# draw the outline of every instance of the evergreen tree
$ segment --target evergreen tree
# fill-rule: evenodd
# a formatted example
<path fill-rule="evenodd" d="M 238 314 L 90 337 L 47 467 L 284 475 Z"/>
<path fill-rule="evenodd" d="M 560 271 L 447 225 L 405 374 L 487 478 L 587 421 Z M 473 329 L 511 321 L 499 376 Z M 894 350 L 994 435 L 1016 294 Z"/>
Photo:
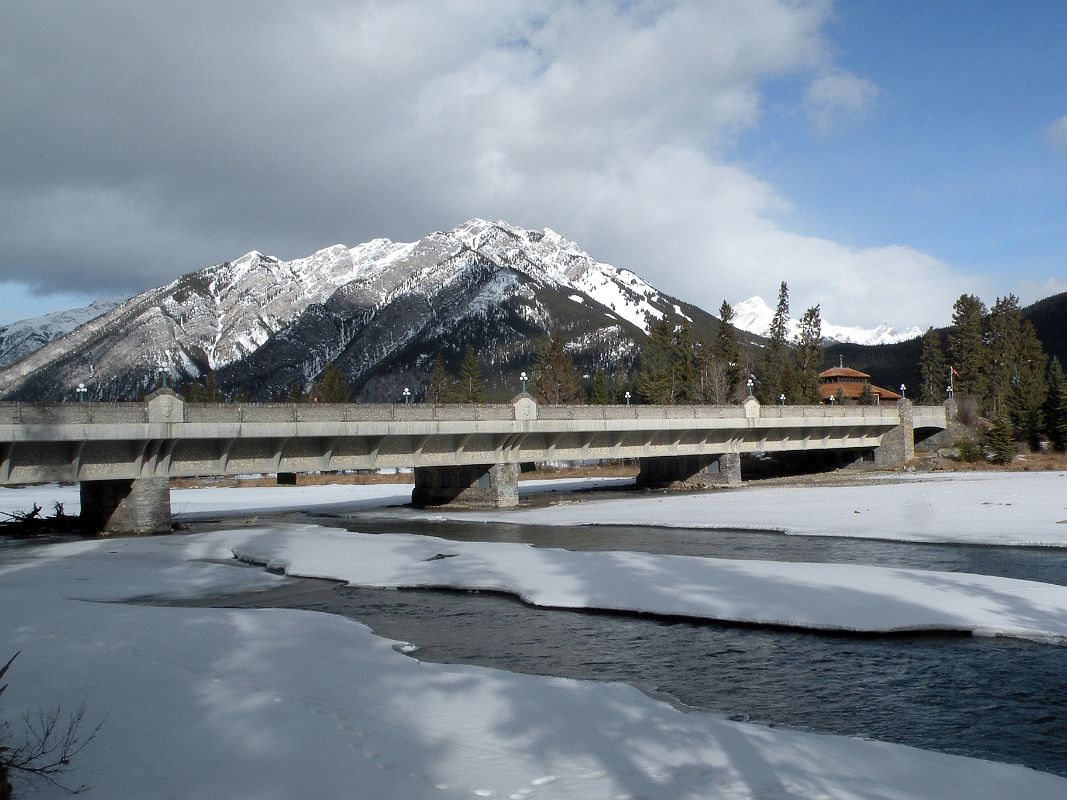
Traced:
<path fill-rule="evenodd" d="M 865 383 L 861 395 L 857 400 L 857 404 L 865 406 L 872 406 L 876 404 L 876 400 L 872 391 L 869 383 Z"/>
<path fill-rule="evenodd" d="M 794 399 L 794 357 L 788 342 L 789 303 L 787 283 L 783 281 L 780 285 L 777 304 L 768 335 L 768 343 L 764 350 L 756 394 L 761 403 L 772 404 L 779 402 L 780 395 L 785 394 L 788 400 Z"/>
<path fill-rule="evenodd" d="M 291 383 L 289 386 L 288 395 L 288 403 L 302 403 L 307 402 L 308 398 L 306 394 L 302 392 L 299 385 L 295 383 Z"/>
<path fill-rule="evenodd" d="M 821 399 L 819 388 L 819 373 L 822 369 L 824 354 L 822 339 L 820 306 L 816 305 L 807 310 L 801 320 L 801 325 L 797 345 L 797 352 L 799 363 L 796 388 L 797 394 L 796 402 L 818 404 Z"/>
<path fill-rule="evenodd" d="M 566 353 L 560 332 L 556 330 L 539 351 L 537 356 L 535 384 L 538 399 L 543 403 L 555 405 L 581 403 L 581 378 L 571 359 Z"/>
<path fill-rule="evenodd" d="M 594 372 L 591 395 L 591 403 L 598 405 L 604 405 L 613 403 L 610 384 L 602 366 L 598 366 Z"/>
<path fill-rule="evenodd" d="M 468 403 L 485 403 L 485 386 L 480 363 L 472 348 L 468 348 L 460 368 L 457 388 L 459 402 Z"/>
<path fill-rule="evenodd" d="M 335 364 L 331 363 L 325 368 L 312 388 L 312 396 L 316 401 L 324 403 L 346 403 L 351 401 L 351 390 L 342 372 Z"/>
<path fill-rule="evenodd" d="M 1022 319 L 1017 332 L 1016 360 L 1012 369 L 1009 413 L 1018 431 L 1019 438 L 1025 441 L 1033 448 L 1037 448 L 1044 421 L 1044 407 L 1047 397 L 1047 387 L 1045 379 L 1045 367 L 1047 357 L 1030 320 Z"/>
<path fill-rule="evenodd" d="M 1013 375 L 1020 356 L 1020 329 L 1022 318 L 1018 298 L 1011 294 L 1006 297 L 997 298 L 986 319 L 984 340 L 987 348 L 986 373 L 987 377 L 987 406 L 991 406 L 993 414 L 999 414 L 1005 410 L 1005 404 L 1013 390 Z"/>
<path fill-rule="evenodd" d="M 988 432 L 986 438 L 991 460 L 995 463 L 1002 464 L 1008 463 L 1012 460 L 1014 447 L 1013 436 L 1013 427 L 1011 421 L 1004 416 L 998 416 L 994 421 L 992 426 Z"/>
<path fill-rule="evenodd" d="M 715 402 L 724 403 L 735 394 L 742 381 L 745 371 L 742 367 L 740 349 L 737 337 L 737 331 L 732 324 L 735 314 L 733 307 L 724 300 L 719 310 L 720 323 L 711 347 L 710 358 L 705 359 L 708 371 L 721 369 L 722 388 L 721 399 L 715 397 Z M 705 396 L 711 398 L 706 390 Z"/>
<path fill-rule="evenodd" d="M 952 317 L 953 329 L 949 337 L 949 348 L 952 365 L 958 375 L 955 383 L 957 394 L 972 396 L 980 404 L 984 403 L 988 392 L 987 368 L 988 358 L 983 340 L 985 305 L 978 297 L 971 295 L 961 295 L 954 304 Z"/>
<path fill-rule="evenodd" d="M 434 361 L 434 365 L 426 398 L 429 403 L 446 403 L 451 401 L 451 378 L 445 369 L 442 354 L 436 353 Z"/>
<path fill-rule="evenodd" d="M 1050 360 L 1047 372 L 1047 394 L 1044 413 L 1048 435 L 1055 450 L 1062 451 L 1067 447 L 1067 378 L 1058 359 L 1054 357 Z"/>
<path fill-rule="evenodd" d="M 942 346 L 942 335 L 931 326 L 922 337 L 922 346 L 920 358 L 920 373 L 921 377 L 920 402 L 924 404 L 934 405 L 942 403 L 945 396 L 945 388 L 949 382 L 948 368 Z"/>
<path fill-rule="evenodd" d="M 652 323 L 649 330 L 649 337 L 641 350 L 641 364 L 637 382 L 637 393 L 644 402 L 654 404 L 673 404 L 676 399 L 676 381 L 674 359 L 674 347 L 673 326 L 667 318 L 663 317 Z"/>
<path fill-rule="evenodd" d="M 697 344 L 694 338 L 688 321 L 684 320 L 682 324 L 673 337 L 672 356 L 674 395 L 679 401 L 687 403 L 698 403 L 703 401 L 697 365 Z"/>

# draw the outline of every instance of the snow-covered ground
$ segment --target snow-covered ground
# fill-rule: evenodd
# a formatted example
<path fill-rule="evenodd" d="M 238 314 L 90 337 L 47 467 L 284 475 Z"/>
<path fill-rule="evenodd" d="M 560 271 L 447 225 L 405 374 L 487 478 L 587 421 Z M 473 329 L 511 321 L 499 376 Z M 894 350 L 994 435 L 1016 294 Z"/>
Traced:
<path fill-rule="evenodd" d="M 234 566 L 233 554 L 286 566 L 295 573 L 329 576 L 378 585 L 472 585 L 509 589 L 550 605 L 588 605 L 856 627 L 945 625 L 1028 634 L 1065 632 L 1067 588 L 989 577 L 842 565 L 777 564 L 615 553 L 580 553 L 399 535 L 365 536 L 314 526 L 273 523 L 202 534 L 0 549 L 0 644 L 20 651 L 0 706 L 6 718 L 59 704 L 70 711 L 86 703 L 88 724 L 105 720 L 96 739 L 76 759 L 66 781 L 88 785 L 87 797 L 268 798 L 343 796 L 374 798 L 885 798 L 1063 798 L 1067 780 L 1025 769 L 862 740 L 781 730 L 673 708 L 626 686 L 536 677 L 480 668 L 418 663 L 356 622 L 305 611 L 166 608 L 110 602 L 147 596 L 186 597 L 278 585 L 287 579 L 258 568 Z M 757 489 L 564 505 L 499 515 L 541 522 L 719 523 L 747 508 L 747 525 L 805 530 L 872 536 L 897 523 L 913 538 L 973 530 L 979 541 L 995 540 L 992 514 L 1018 538 L 1042 539 L 1067 512 L 1064 476 L 1030 474 L 798 489 Z M 362 509 L 406 499 L 409 486 L 312 487 L 299 499 L 290 486 L 245 501 L 242 489 L 174 492 L 191 514 L 247 511 L 262 502 L 275 508 Z M 25 507 L 26 490 L 1 490 L 0 509 Z M 944 506 L 939 525 L 921 523 L 932 506 Z M 62 792 L 44 785 L 34 797 L 60 797 Z"/>
<path fill-rule="evenodd" d="M 1055 472 L 973 472 L 873 476 L 853 486 L 772 487 L 751 485 L 732 490 L 682 496 L 654 495 L 602 502 L 586 502 L 504 512 L 446 513 L 451 517 L 475 520 L 521 522 L 549 525 L 620 524 L 687 527 L 777 530 L 793 534 L 878 538 L 894 540 L 1001 545 L 1067 546 L 1067 474 Z"/>
<path fill-rule="evenodd" d="M 389 588 L 452 588 L 505 591 L 536 605 L 561 608 L 594 608 L 810 628 L 872 632 L 931 630 L 960 630 L 1063 642 L 1067 639 L 1067 587 L 999 577 L 910 569 L 891 569 L 859 565 L 719 559 L 624 552 L 577 552 L 511 543 L 467 543 L 424 536 L 363 534 L 297 526 L 246 542 L 241 534 L 225 542 L 240 559 L 286 570 L 287 574 L 338 579 L 363 586 Z"/>

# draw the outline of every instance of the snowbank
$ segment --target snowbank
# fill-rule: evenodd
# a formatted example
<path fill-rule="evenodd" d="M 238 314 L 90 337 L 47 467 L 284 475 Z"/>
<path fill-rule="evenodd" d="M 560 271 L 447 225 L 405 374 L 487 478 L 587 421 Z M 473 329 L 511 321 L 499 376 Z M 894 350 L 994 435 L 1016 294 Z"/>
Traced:
<path fill-rule="evenodd" d="M 1067 587 L 992 576 L 856 565 L 715 559 L 627 552 L 578 552 L 509 543 L 465 543 L 424 536 L 359 534 L 308 527 L 233 545 L 237 557 L 303 576 L 330 578 L 370 587 L 439 587 L 510 592 L 535 605 L 562 608 L 593 608 L 817 629 L 868 632 L 953 630 L 1060 642 L 1067 639 Z"/>
<path fill-rule="evenodd" d="M 748 485 L 733 490 L 684 495 L 655 495 L 629 499 L 575 503 L 544 508 L 494 512 L 437 512 L 451 518 L 549 525 L 605 524 L 777 530 L 791 534 L 838 536 L 969 544 L 1067 546 L 1067 475 L 1060 473 L 940 473 L 932 475 L 890 476 L 891 480 L 873 478 L 852 486 L 777 487 Z"/>
<path fill-rule="evenodd" d="M 338 545 L 321 531 L 260 529 L 215 534 L 91 542 L 9 550 L 0 564 L 0 642 L 22 653 L 9 674 L 2 707 L 9 716 L 59 704 L 70 711 L 85 702 L 89 724 L 105 720 L 96 740 L 76 758 L 67 782 L 87 785 L 86 798 L 219 798 L 364 797 L 378 800 L 487 797 L 535 800 L 550 798 L 819 798 L 879 800 L 1023 797 L 1056 800 L 1067 795 L 1067 780 L 1021 768 L 856 739 L 802 733 L 732 722 L 704 712 L 683 713 L 623 685 L 543 678 L 478 668 L 422 664 L 404 656 L 360 624 L 327 615 L 298 611 L 161 608 L 97 602 L 152 593 L 182 596 L 273 584 L 282 579 L 259 570 L 213 563 L 232 547 L 264 553 L 283 540 L 291 552 L 303 543 L 313 559 L 326 561 Z M 395 543 L 409 561 L 419 557 L 411 542 Z M 64 797 L 62 790 L 42 785 L 35 797 Z M 564 583 L 574 563 L 559 563 Z"/>

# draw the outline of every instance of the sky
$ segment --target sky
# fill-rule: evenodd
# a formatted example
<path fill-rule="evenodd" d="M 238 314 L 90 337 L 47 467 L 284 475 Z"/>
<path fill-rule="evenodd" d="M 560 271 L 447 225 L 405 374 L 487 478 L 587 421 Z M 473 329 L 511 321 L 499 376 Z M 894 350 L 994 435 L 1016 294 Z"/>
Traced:
<path fill-rule="evenodd" d="M 139 292 L 254 249 L 289 260 L 338 243 L 354 245 L 380 236 L 407 242 L 478 216 L 558 232 L 601 261 L 631 269 L 662 290 L 710 310 L 759 294 L 773 303 L 780 281 L 788 282 L 794 317 L 813 304 L 834 324 L 946 325 L 956 296 L 970 292 L 990 301 L 1013 291 L 1026 303 L 1067 289 L 1067 101 L 1061 87 L 1067 69 L 1067 4 L 1058 0 L 899 2 L 892 0 L 529 0 L 210 2 L 6 0 L 0 17 L 0 324 L 106 297 Z"/>

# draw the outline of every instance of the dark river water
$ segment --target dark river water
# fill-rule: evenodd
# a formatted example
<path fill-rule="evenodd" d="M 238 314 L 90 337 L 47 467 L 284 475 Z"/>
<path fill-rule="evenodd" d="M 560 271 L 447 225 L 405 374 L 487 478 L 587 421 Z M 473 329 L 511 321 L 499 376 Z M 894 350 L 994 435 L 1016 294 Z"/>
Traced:
<path fill-rule="evenodd" d="M 1067 776 L 1067 647 L 1007 639 L 976 638 L 966 635 L 851 635 L 660 619 L 640 615 L 548 610 L 530 607 L 511 597 L 492 593 L 370 590 L 309 581 L 276 595 L 250 597 L 238 604 L 273 605 L 342 614 L 363 622 L 382 635 L 418 645 L 414 657 L 427 661 L 474 664 L 528 673 L 626 682 L 676 704 L 718 712 L 738 720 L 866 737 L 1027 766 Z M 474 523 L 441 523 L 364 518 L 318 521 L 367 532 L 409 532 L 466 540 L 525 541 L 536 545 L 588 550 L 630 550 L 716 557 L 858 563 L 992 574 L 1067 585 L 1067 551 L 1041 548 L 1001 548 L 910 544 L 731 531 L 611 527 L 558 528 Z"/>

